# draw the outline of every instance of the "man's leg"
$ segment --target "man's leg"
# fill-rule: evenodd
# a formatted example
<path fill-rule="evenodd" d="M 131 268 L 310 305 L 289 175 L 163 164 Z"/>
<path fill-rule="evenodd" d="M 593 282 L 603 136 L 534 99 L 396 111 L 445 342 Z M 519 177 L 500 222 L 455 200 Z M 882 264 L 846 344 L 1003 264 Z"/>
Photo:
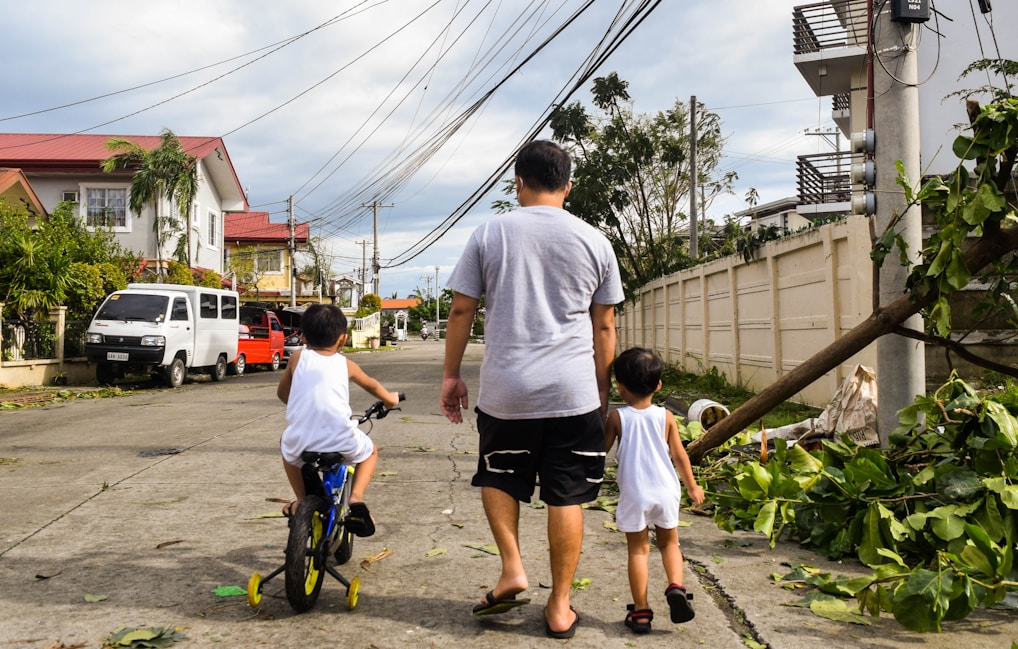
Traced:
<path fill-rule="evenodd" d="M 495 541 L 500 553 L 502 568 L 498 582 L 492 590 L 495 599 L 499 600 L 511 597 L 527 589 L 528 582 L 520 551 L 518 527 L 520 510 L 519 503 L 514 497 L 499 489 L 492 487 L 482 487 L 482 501 L 487 519 Z"/>
<path fill-rule="evenodd" d="M 545 610 L 545 614 L 548 626 L 552 631 L 564 631 L 572 625 L 576 618 L 576 614 L 570 610 L 570 594 L 581 551 L 583 535 L 583 513 L 580 505 L 548 506 L 548 533 L 552 582 L 552 591 Z"/>

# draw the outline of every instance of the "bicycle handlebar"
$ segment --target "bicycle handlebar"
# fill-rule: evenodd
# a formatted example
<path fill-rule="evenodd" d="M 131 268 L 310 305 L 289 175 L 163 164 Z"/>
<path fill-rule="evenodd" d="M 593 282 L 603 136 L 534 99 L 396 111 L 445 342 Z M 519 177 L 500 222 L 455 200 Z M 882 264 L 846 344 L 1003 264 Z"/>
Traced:
<path fill-rule="evenodd" d="M 359 423 L 364 423 L 373 417 L 376 419 L 381 419 L 394 410 L 400 410 L 399 406 L 391 408 L 386 408 L 384 402 L 380 400 L 378 400 L 367 409 L 362 416 L 358 418 Z M 398 393 L 398 402 L 402 402 L 406 400 L 406 394 L 401 392 L 402 393 Z"/>

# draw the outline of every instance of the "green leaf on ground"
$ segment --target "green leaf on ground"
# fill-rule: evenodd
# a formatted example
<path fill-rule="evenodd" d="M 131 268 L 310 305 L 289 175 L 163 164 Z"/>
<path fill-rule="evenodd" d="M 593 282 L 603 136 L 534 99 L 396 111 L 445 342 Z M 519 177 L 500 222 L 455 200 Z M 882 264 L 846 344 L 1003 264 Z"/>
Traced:
<path fill-rule="evenodd" d="M 84 601 L 91 603 L 99 602 L 107 599 L 109 595 L 98 595 L 86 593 L 84 597 Z"/>
<path fill-rule="evenodd" d="M 862 615 L 858 610 L 857 606 L 849 607 L 844 601 L 835 599 L 828 600 L 816 599 L 810 603 L 810 610 L 817 616 L 836 621 L 862 625 L 871 625 L 870 620 Z"/>
<path fill-rule="evenodd" d="M 246 596 L 247 592 L 245 588 L 233 585 L 222 585 L 215 588 L 214 593 L 216 597 L 233 597 Z"/>
<path fill-rule="evenodd" d="M 444 548 L 435 548 L 425 552 L 425 556 L 429 558 L 441 555 L 446 554 L 447 550 Z"/>

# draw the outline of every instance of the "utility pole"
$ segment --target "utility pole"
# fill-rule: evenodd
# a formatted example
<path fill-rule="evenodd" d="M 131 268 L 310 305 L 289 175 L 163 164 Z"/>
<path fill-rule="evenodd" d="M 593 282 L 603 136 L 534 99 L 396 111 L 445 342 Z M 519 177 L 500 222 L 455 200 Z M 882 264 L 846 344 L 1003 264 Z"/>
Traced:
<path fill-rule="evenodd" d="M 900 219 L 895 227 L 907 245 L 909 254 L 915 262 L 922 247 L 921 209 L 917 206 L 907 206 L 902 188 L 897 184 L 896 162 L 900 161 L 908 178 L 914 183 L 921 181 L 919 106 L 917 51 L 921 25 L 915 23 L 892 21 L 891 3 L 874 3 L 873 10 L 881 12 L 870 23 L 875 30 L 870 39 L 872 76 L 873 82 L 869 90 L 873 99 L 872 127 L 875 133 L 876 197 L 876 233 L 883 233 L 897 214 Z M 878 412 L 878 434 L 882 446 L 887 448 L 889 432 L 896 427 L 898 411 L 913 403 L 915 397 L 926 393 L 924 344 L 897 334 L 881 336 L 877 342 L 877 373 L 879 389 Z M 896 254 L 888 254 L 877 273 L 879 307 L 886 307 L 904 294 L 907 271 Z M 915 315 L 905 321 L 904 326 L 915 331 L 923 331 L 922 316 Z"/>
<path fill-rule="evenodd" d="M 696 108 L 697 104 L 695 95 L 690 98 L 690 138 L 689 175 L 690 179 L 689 198 L 690 209 L 689 222 L 689 245 L 690 257 L 695 260 L 698 256 L 698 233 L 697 210 L 698 171 L 697 148 L 697 121 Z"/>
<path fill-rule="evenodd" d="M 360 242 L 362 249 L 362 265 L 360 271 L 360 294 L 358 300 L 358 305 L 359 307 L 360 300 L 365 294 L 367 274 L 367 266 L 366 247 L 369 241 L 365 240 Z"/>
<path fill-rule="evenodd" d="M 435 307 L 436 319 L 436 323 L 435 334 L 437 339 L 440 317 L 440 294 L 438 277 L 439 279 L 439 266 L 435 266 L 435 289 L 436 303 Z"/>
<path fill-rule="evenodd" d="M 380 270 L 378 236 L 378 209 L 382 207 L 391 208 L 395 205 L 385 205 L 381 204 L 376 200 L 370 204 L 362 204 L 362 207 L 371 207 L 373 211 L 374 248 L 372 265 L 373 271 L 373 294 L 379 295 L 379 279 Z"/>
<path fill-rule="evenodd" d="M 293 195 L 291 195 L 288 200 L 289 230 L 290 237 L 289 244 L 290 274 L 290 307 L 296 307 L 296 296 L 297 272 L 295 254 L 296 250 L 295 237 L 295 225 Z"/>

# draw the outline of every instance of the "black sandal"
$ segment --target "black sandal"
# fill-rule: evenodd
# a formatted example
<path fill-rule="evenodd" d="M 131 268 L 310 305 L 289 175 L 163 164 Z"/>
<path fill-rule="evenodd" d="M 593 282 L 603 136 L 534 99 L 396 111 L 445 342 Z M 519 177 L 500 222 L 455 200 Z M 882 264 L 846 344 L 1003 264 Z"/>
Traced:
<path fill-rule="evenodd" d="M 673 623 L 681 623 L 689 621 L 693 619 L 695 615 L 691 602 L 693 598 L 692 594 L 688 593 L 684 587 L 676 584 L 672 584 L 667 588 L 665 593 L 670 609 L 670 618 Z"/>
<path fill-rule="evenodd" d="M 635 604 L 627 604 L 627 614 L 624 622 L 625 626 L 629 628 L 636 634 L 645 634 L 651 632 L 651 623 L 654 617 L 654 612 L 650 609 L 645 609 L 635 610 Z"/>

